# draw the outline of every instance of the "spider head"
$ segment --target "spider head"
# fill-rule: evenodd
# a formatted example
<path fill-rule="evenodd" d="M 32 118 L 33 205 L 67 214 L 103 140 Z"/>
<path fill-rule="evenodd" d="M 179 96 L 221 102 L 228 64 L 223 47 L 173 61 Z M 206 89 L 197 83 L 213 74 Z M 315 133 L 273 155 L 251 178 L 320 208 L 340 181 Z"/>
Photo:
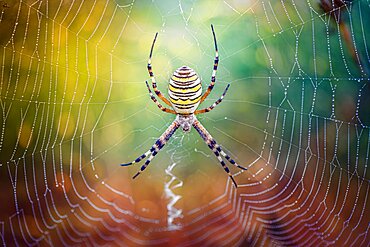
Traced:
<path fill-rule="evenodd" d="M 177 115 L 176 120 L 181 127 L 184 133 L 186 133 L 190 132 L 193 122 L 194 124 L 195 116 L 192 114 L 188 115 Z"/>
<path fill-rule="evenodd" d="M 192 125 L 190 125 L 186 123 L 186 125 L 185 123 L 183 127 L 182 125 L 183 132 L 186 133 L 190 132 L 191 126 Z"/>

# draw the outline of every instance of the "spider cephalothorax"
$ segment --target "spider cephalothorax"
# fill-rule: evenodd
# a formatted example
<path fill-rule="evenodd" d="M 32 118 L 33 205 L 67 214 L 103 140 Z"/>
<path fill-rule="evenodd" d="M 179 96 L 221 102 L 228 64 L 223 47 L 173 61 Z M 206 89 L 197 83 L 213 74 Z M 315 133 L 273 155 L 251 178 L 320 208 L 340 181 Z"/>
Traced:
<path fill-rule="evenodd" d="M 175 120 L 176 120 L 184 132 L 190 132 L 191 128 L 191 127 L 196 119 L 195 115 L 193 114 L 186 115 L 182 115 L 178 114 Z"/>
<path fill-rule="evenodd" d="M 146 85 L 151 98 L 162 111 L 169 113 L 176 114 L 176 118 L 161 136 L 157 140 L 149 150 L 130 163 L 120 165 L 122 166 L 128 166 L 139 162 L 143 159 L 149 156 L 145 163 L 141 167 L 140 171 L 133 176 L 134 179 L 143 171 L 144 171 L 150 162 L 163 147 L 180 126 L 184 132 L 190 132 L 192 126 L 196 129 L 199 134 L 216 156 L 220 163 L 231 179 L 237 188 L 237 185 L 227 166 L 221 156 L 222 156 L 232 164 L 241 169 L 245 170 L 248 169 L 239 165 L 227 154 L 223 151 L 221 147 L 197 119 L 195 115 L 211 111 L 217 105 L 222 101 L 230 85 L 228 84 L 221 97 L 214 103 L 210 106 L 201 110 L 197 110 L 198 106 L 205 100 L 214 87 L 219 60 L 218 51 L 215 33 L 212 25 L 211 25 L 214 41 L 216 53 L 211 81 L 206 91 L 202 96 L 202 88 L 201 81 L 196 72 L 187 66 L 182 66 L 175 71 L 170 79 L 168 91 L 170 100 L 164 97 L 157 87 L 154 75 L 152 69 L 151 60 L 153 49 L 158 33 L 156 33 L 154 40 L 152 44 L 147 67 L 152 82 L 152 86 L 157 96 L 165 103 L 174 109 L 169 109 L 162 106 L 158 101 L 152 92 L 147 81 Z"/>

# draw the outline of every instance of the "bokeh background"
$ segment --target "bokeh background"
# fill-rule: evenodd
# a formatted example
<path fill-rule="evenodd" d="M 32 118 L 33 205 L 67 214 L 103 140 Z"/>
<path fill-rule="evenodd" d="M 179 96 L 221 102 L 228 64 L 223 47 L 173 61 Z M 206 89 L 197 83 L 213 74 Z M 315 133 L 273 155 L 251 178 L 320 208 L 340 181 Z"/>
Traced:
<path fill-rule="evenodd" d="M 172 1 L 120 0 L 94 1 L 10 1 L 0 1 L 0 130 L 0 243 L 9 246 L 46 246 L 50 245 L 185 246 L 314 245 L 369 246 L 369 163 L 370 131 L 369 43 L 370 7 L 367 0 L 248 1 L 236 0 Z M 197 117 L 213 136 L 238 163 L 249 168 L 245 173 L 229 165 L 239 186 L 236 190 L 215 157 L 195 130 L 188 134 L 178 131 L 142 174 L 135 180 L 130 179 L 141 166 L 119 167 L 146 152 L 173 120 L 175 116 L 161 112 L 150 99 L 145 84 L 149 78 L 146 68 L 149 52 L 155 33 L 159 33 L 153 56 L 153 69 L 160 89 L 166 96 L 168 80 L 176 68 L 186 64 L 198 72 L 205 89 L 210 81 L 215 53 L 210 24 L 215 27 L 220 56 L 216 86 L 201 108 L 211 105 L 222 93 L 227 84 L 231 86 L 223 102 L 212 111 Z"/>

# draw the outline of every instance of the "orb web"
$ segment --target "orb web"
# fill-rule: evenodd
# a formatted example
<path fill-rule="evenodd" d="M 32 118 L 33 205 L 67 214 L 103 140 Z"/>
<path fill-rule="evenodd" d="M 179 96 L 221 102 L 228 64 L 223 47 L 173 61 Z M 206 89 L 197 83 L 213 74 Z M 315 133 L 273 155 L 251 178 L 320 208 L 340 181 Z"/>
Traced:
<path fill-rule="evenodd" d="M 182 246 L 203 245 L 233 246 L 256 245 L 290 245 L 313 246 L 322 245 L 367 246 L 369 242 L 369 177 L 368 170 L 370 143 L 369 31 L 369 2 L 364 0 L 344 1 L 225 1 L 79 1 L 20 1 L 0 1 L 0 95 L 1 113 L 0 152 L 1 198 L 4 202 L 0 207 L 0 243 L 8 246 L 63 245 L 178 245 Z M 197 71 L 202 78 L 203 88 L 210 83 L 213 66 L 214 50 L 210 23 L 214 25 L 219 47 L 220 61 L 215 88 L 201 107 L 207 107 L 217 100 L 229 82 L 231 87 L 222 103 L 212 111 L 197 117 L 217 141 L 239 164 L 248 167 L 247 172 L 230 167 L 238 185 L 236 189 L 210 150 L 195 131 L 185 134 L 179 129 L 139 178 L 132 180 L 140 165 L 123 168 L 119 164 L 129 162 L 148 150 L 173 120 L 174 116 L 160 112 L 150 99 L 145 84 L 148 79 L 146 64 L 154 34 L 159 33 L 152 61 L 159 89 L 166 95 L 168 81 L 175 68 L 185 64 Z"/>

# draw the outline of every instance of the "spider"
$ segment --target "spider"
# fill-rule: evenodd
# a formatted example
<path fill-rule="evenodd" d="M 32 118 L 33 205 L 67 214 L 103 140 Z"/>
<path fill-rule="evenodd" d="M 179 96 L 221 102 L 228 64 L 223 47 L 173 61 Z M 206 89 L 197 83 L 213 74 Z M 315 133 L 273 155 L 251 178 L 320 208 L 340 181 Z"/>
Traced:
<path fill-rule="evenodd" d="M 248 169 L 237 164 L 228 154 L 223 151 L 221 147 L 198 120 L 195 115 L 208 112 L 215 108 L 223 99 L 229 88 L 230 84 L 228 84 L 220 98 L 210 106 L 201 110 L 197 110 L 199 104 L 205 100 L 212 90 L 215 84 L 219 58 L 215 32 L 212 24 L 211 26 L 213 35 L 215 50 L 215 56 L 212 76 L 211 77 L 211 82 L 206 92 L 202 95 L 202 88 L 201 81 L 196 72 L 188 66 L 182 66 L 175 71 L 170 79 L 168 92 L 171 100 L 166 99 L 157 87 L 156 81 L 152 70 L 152 66 L 151 62 L 154 45 L 158 36 L 158 32 L 156 33 L 151 47 L 147 68 L 152 82 L 152 86 L 156 95 L 165 103 L 173 109 L 166 108 L 160 104 L 152 92 L 147 81 L 146 84 L 151 99 L 162 111 L 176 115 L 176 119 L 172 123 L 160 137 L 156 141 L 150 149 L 130 163 L 122 164 L 120 166 L 129 166 L 139 162 L 149 156 L 141 168 L 133 177 L 133 180 L 144 171 L 151 161 L 158 153 L 180 126 L 185 133 L 190 132 L 192 126 L 194 127 L 208 146 L 213 152 L 237 189 L 237 184 L 221 156 L 240 169 L 246 170 Z"/>

